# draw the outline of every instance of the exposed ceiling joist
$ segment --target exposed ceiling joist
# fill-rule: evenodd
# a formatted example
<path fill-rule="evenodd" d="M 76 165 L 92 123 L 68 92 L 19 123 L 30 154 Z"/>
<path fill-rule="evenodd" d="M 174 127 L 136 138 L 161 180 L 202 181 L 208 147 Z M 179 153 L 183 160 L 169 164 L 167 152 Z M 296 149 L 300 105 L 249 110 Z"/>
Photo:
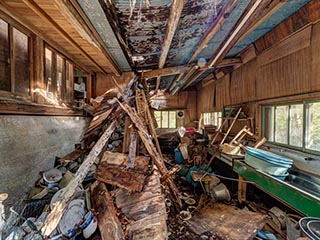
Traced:
<path fill-rule="evenodd" d="M 184 85 L 183 90 L 185 89 L 197 80 L 205 71 L 206 70 L 200 70 L 194 74 L 190 79 L 186 79 L 187 81 L 188 82 Z"/>
<path fill-rule="evenodd" d="M 248 21 L 252 20 L 252 17 L 258 8 L 265 0 L 256 0 L 252 6 L 248 10 L 240 22 L 232 32 L 231 34 L 222 45 L 222 46 L 218 52 L 213 55 L 208 64 L 208 67 L 212 67 L 216 66 L 219 60 L 224 58 L 227 53 L 227 52 L 235 43 L 237 38 L 240 38 L 239 33 L 248 22 Z"/>
<path fill-rule="evenodd" d="M 143 79 L 148 79 L 160 76 L 166 76 L 175 75 L 183 73 L 189 69 L 190 69 L 190 67 L 182 66 L 177 66 L 175 67 L 171 67 L 159 69 L 147 71 L 145 69 L 143 72 Z"/>
<path fill-rule="evenodd" d="M 200 41 L 196 50 L 191 57 L 188 62 L 189 63 L 190 63 L 195 60 L 202 51 L 203 49 L 207 47 L 207 45 L 212 38 L 213 38 L 220 28 L 227 18 L 228 14 L 232 11 L 237 4 L 238 4 L 239 0 L 231 0 L 228 5 L 225 6 L 225 7 L 218 16 L 216 21 L 212 22 L 207 31 L 204 35 Z"/>
<path fill-rule="evenodd" d="M 77 1 L 76 0 L 72 0 L 66 1 L 63 3 L 63 1 L 57 1 L 55 0 L 55 2 L 62 11 L 65 7 L 66 8 L 73 13 L 74 17 L 83 21 L 89 29 L 94 38 L 98 43 L 101 50 L 106 57 L 110 63 L 110 67 L 116 75 L 120 75 L 121 71 L 119 67 L 111 55 L 111 54 L 108 49 L 103 42 L 97 31 L 92 24 Z M 64 10 L 67 11 L 67 9 Z"/>
<path fill-rule="evenodd" d="M 174 0 L 171 9 L 170 15 L 168 20 L 166 34 L 163 42 L 162 49 L 162 50 L 159 61 L 159 65 L 158 65 L 160 69 L 164 67 L 167 56 L 176 30 L 178 25 L 183 8 L 184 4 L 184 0 Z"/>
<path fill-rule="evenodd" d="M 261 6 L 266 3 L 266 0 L 257 0 L 252 4 L 250 5 L 241 19 L 240 22 L 228 36 L 222 44 L 221 42 L 220 48 L 214 53 L 207 66 L 207 68 L 212 68 L 217 67 L 218 63 L 225 57 L 227 53 L 236 42 L 239 37 L 240 37 L 241 31 L 244 31 L 244 28 L 249 26 L 248 25 L 252 20 L 254 16 L 259 14 L 262 10 Z M 185 84 L 187 83 L 188 86 L 198 79 L 205 71 L 201 69 L 199 72 L 194 75 L 192 79 L 188 79 L 191 78 L 193 74 L 188 76 L 184 77 L 183 82 Z M 177 90 L 177 88 L 176 87 L 175 92 L 176 92 L 180 91 L 181 87 Z M 187 88 L 186 87 L 185 85 L 183 89 Z"/>
<path fill-rule="evenodd" d="M 255 21 L 245 32 L 239 39 L 237 42 L 237 43 L 239 42 L 252 32 L 255 29 L 260 25 L 267 19 L 271 16 L 287 2 L 289 0 L 274 0 L 267 6 L 259 16 L 261 17 Z"/>
<path fill-rule="evenodd" d="M 50 17 L 35 1 L 31 0 L 21 0 L 33 11 L 44 21 L 54 27 L 54 29 L 62 35 L 64 39 L 70 43 L 71 45 L 77 49 L 88 59 L 102 72 L 107 74 L 107 73 L 87 52 L 71 37 L 70 37 L 68 33 Z M 120 69 L 116 66 L 110 63 L 110 69 L 112 69 L 116 75 L 120 75 L 121 73 Z"/>

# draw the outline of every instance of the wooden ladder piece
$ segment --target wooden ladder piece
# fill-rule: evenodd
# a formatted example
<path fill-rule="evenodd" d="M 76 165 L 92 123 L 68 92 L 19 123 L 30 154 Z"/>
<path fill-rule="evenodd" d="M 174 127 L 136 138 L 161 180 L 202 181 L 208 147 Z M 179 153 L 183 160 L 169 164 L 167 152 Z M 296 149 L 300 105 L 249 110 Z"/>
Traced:
<path fill-rule="evenodd" d="M 211 145 L 213 145 L 216 140 L 217 139 L 219 135 L 223 135 L 223 139 L 221 140 L 220 145 L 224 143 L 225 140 L 230 132 L 238 117 L 242 110 L 242 108 L 239 108 L 237 112 L 235 117 L 231 119 L 233 119 L 233 120 L 226 133 L 222 132 L 223 128 L 231 117 L 231 116 L 234 111 L 233 107 L 228 113 L 226 117 L 225 117 L 223 122 L 218 129 L 211 142 Z"/>

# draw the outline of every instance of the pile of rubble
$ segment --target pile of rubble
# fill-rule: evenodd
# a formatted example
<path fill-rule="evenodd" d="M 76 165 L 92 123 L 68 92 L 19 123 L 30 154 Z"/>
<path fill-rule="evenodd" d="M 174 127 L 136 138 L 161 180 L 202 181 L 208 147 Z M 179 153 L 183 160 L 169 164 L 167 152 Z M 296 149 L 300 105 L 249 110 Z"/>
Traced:
<path fill-rule="evenodd" d="M 2 229 L 2 238 L 6 240 L 21 239 L 168 239 L 218 239 L 222 236 L 232 236 L 232 228 L 237 228 L 237 234 L 245 239 L 253 238 L 264 225 L 267 220 L 266 215 L 235 209 L 235 204 L 231 202 L 231 196 L 228 190 L 212 172 L 210 166 L 212 159 L 207 161 L 208 145 L 207 135 L 188 129 L 180 137 L 180 145 L 175 157 L 163 156 L 155 130 L 154 121 L 150 111 L 147 98 L 136 78 L 132 80 L 125 89 L 120 89 L 115 80 L 116 91 L 111 93 L 118 96 L 111 99 L 109 92 L 92 101 L 92 105 L 84 107 L 88 113 L 94 116 L 80 144 L 76 145 L 74 151 L 64 157 L 56 159 L 54 168 L 41 173 L 41 177 L 32 189 L 20 210 L 14 209 Z M 244 216 L 251 220 L 242 227 L 233 225 Z M 229 202 L 229 204 L 211 204 L 218 201 Z"/>

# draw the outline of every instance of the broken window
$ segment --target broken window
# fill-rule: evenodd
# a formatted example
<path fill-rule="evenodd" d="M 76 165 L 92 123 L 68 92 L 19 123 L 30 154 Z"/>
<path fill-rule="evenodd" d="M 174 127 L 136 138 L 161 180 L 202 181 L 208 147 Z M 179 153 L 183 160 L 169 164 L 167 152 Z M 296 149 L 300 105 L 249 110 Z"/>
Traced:
<path fill-rule="evenodd" d="M 177 116 L 176 111 L 154 111 L 154 115 L 157 122 L 158 128 L 176 128 L 176 120 Z"/>

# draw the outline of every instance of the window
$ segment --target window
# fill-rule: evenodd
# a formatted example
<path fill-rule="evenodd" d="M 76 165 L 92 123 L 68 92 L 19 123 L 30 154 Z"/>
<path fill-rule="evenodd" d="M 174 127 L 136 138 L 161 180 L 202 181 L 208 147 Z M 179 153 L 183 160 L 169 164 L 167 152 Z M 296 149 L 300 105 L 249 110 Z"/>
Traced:
<path fill-rule="evenodd" d="M 217 128 L 219 128 L 221 124 L 221 119 L 222 113 L 220 112 L 211 112 L 209 113 L 203 113 L 203 121 L 205 126 L 217 126 Z"/>
<path fill-rule="evenodd" d="M 73 96 L 72 92 L 74 88 L 72 85 L 73 83 L 74 69 L 73 65 L 69 61 L 65 59 L 65 57 L 47 45 L 45 48 L 45 71 L 44 76 L 45 74 L 44 83 L 46 92 L 47 100 L 49 101 L 55 99 L 61 102 L 65 102 L 63 101 L 69 102 L 73 101 L 72 96 Z"/>
<path fill-rule="evenodd" d="M 30 88 L 29 59 L 30 58 L 29 51 L 29 36 L 15 27 L 8 23 L 4 20 L 0 18 L 0 90 L 9 91 L 22 95 L 26 96 L 30 96 Z"/>
<path fill-rule="evenodd" d="M 294 148 L 304 150 L 302 151 L 320 152 L 320 102 L 303 102 L 299 103 L 295 103 L 283 105 L 263 106 L 263 133 L 269 142 L 277 144 L 284 145 Z"/>
<path fill-rule="evenodd" d="M 176 111 L 154 111 L 154 115 L 156 119 L 158 127 L 159 128 L 176 128 L 176 118 L 177 116 Z"/>

